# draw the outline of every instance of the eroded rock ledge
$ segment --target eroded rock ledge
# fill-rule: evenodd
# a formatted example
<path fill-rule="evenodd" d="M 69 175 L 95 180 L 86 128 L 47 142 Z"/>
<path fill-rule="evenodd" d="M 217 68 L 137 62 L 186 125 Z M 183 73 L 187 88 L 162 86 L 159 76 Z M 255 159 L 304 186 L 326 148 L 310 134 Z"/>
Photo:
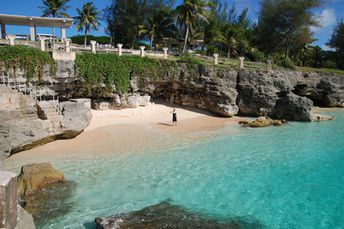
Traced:
<path fill-rule="evenodd" d="M 112 216 L 104 218 L 96 218 L 95 221 L 98 229 L 111 229 L 115 228 L 119 229 L 140 228 L 160 229 L 163 228 L 188 228 L 211 229 L 215 228 L 220 229 L 256 228 L 260 229 L 265 227 L 257 220 L 238 217 L 226 220 L 225 222 L 220 222 L 216 220 L 207 218 L 203 216 L 188 211 L 180 206 L 173 205 L 165 201 L 155 205 L 149 206 L 140 210 L 127 213 L 116 214 Z"/>
<path fill-rule="evenodd" d="M 22 108 L 8 111 L 4 110 L 0 111 L 0 152 L 2 152 L 2 157 L 8 155 L 35 147 L 59 139 L 66 139 L 75 137 L 79 134 L 89 125 L 92 116 L 90 108 L 86 105 L 85 100 L 72 100 L 61 103 L 62 111 L 62 117 L 58 120 L 44 120 L 39 118 L 38 115 L 37 107 L 26 104 L 20 107 Z"/>

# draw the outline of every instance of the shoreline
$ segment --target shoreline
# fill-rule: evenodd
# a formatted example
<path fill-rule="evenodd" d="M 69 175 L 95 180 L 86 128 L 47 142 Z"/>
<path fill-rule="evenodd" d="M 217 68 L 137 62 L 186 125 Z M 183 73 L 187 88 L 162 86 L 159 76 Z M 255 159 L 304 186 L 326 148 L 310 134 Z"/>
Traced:
<path fill-rule="evenodd" d="M 191 108 L 176 106 L 171 106 L 167 104 L 152 104 L 145 107 L 132 108 L 117 110 L 92 110 L 92 120 L 88 127 L 79 135 L 73 139 L 59 140 L 25 151 L 14 154 L 4 160 L 4 165 L 7 170 L 16 171 L 24 164 L 45 162 L 49 162 L 53 163 L 57 160 L 77 160 L 81 159 L 120 155 L 124 153 L 136 153 L 168 147 L 172 143 L 190 141 L 195 141 L 209 137 L 209 134 L 202 134 L 202 132 L 210 132 L 226 126 L 238 124 L 242 120 L 249 120 L 253 117 L 240 117 L 236 116 L 229 118 L 219 117 L 207 111 L 195 108 Z M 178 126 L 172 126 L 172 116 L 171 112 L 174 107 L 177 109 L 178 122 Z M 314 107 L 312 111 L 321 113 L 338 110 L 336 108 L 324 108 Z"/>
<path fill-rule="evenodd" d="M 57 160 L 73 160 L 89 158 L 97 158 L 108 155 L 114 156 L 126 153 L 147 151 L 167 147 L 170 143 L 178 141 L 182 142 L 199 140 L 206 137 L 200 132 L 215 130 L 229 125 L 238 124 L 239 120 L 247 119 L 239 117 L 226 118 L 215 116 L 211 113 L 200 109 L 192 109 L 176 106 L 178 118 L 178 126 L 172 126 L 172 112 L 173 107 L 165 104 L 154 104 L 144 107 L 116 110 L 92 110 L 92 119 L 90 125 L 79 135 L 74 139 L 58 140 L 32 149 L 15 154 L 5 159 L 4 164 L 7 169 L 13 171 L 17 171 L 22 165 L 31 163 L 48 162 L 52 163 Z"/>

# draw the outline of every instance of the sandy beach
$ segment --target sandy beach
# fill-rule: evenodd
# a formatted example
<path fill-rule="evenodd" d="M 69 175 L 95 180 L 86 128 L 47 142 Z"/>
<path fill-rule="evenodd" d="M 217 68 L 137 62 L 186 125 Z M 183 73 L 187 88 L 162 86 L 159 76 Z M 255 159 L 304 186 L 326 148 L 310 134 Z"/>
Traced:
<path fill-rule="evenodd" d="M 230 118 L 224 118 L 215 116 L 211 113 L 200 109 L 176 107 L 178 122 L 177 126 L 172 125 L 172 107 L 166 104 L 153 104 L 149 106 L 130 109 L 99 111 L 101 110 L 92 110 L 92 119 L 90 124 L 80 135 L 73 139 L 65 140 L 60 140 L 26 151 L 18 153 L 5 160 L 5 166 L 11 170 L 17 170 L 21 165 L 35 162 L 52 162 L 57 159 L 64 160 L 72 160 L 78 158 L 95 158 L 110 154 L 115 154 L 127 152 L 139 152 L 145 150 L 155 149 L 161 147 L 166 147 L 173 141 L 190 141 L 205 137 L 202 135 L 198 135 L 197 132 L 210 131 L 227 125 L 236 124 L 243 118 L 236 117 Z"/>

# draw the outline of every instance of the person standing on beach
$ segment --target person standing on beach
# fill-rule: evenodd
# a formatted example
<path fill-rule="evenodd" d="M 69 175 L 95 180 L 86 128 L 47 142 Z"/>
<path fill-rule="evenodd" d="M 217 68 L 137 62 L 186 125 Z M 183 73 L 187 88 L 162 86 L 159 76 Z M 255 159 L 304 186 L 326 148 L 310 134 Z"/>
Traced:
<path fill-rule="evenodd" d="M 172 115 L 172 118 L 173 126 L 177 126 L 177 115 L 176 110 L 174 107 L 172 113 L 171 111 Z"/>

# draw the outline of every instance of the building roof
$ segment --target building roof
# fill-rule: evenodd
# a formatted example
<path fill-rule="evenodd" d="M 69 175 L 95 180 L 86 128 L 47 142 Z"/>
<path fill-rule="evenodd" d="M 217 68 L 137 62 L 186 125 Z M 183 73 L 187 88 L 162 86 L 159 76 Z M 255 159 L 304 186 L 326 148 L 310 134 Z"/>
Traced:
<path fill-rule="evenodd" d="M 4 14 L 0 14 L 0 22 L 1 24 L 12 25 L 27 26 L 48 27 L 56 27 L 67 28 L 71 27 L 72 23 L 73 23 L 73 19 L 67 18 L 52 18 L 46 17 L 28 16 L 16 15 Z"/>

